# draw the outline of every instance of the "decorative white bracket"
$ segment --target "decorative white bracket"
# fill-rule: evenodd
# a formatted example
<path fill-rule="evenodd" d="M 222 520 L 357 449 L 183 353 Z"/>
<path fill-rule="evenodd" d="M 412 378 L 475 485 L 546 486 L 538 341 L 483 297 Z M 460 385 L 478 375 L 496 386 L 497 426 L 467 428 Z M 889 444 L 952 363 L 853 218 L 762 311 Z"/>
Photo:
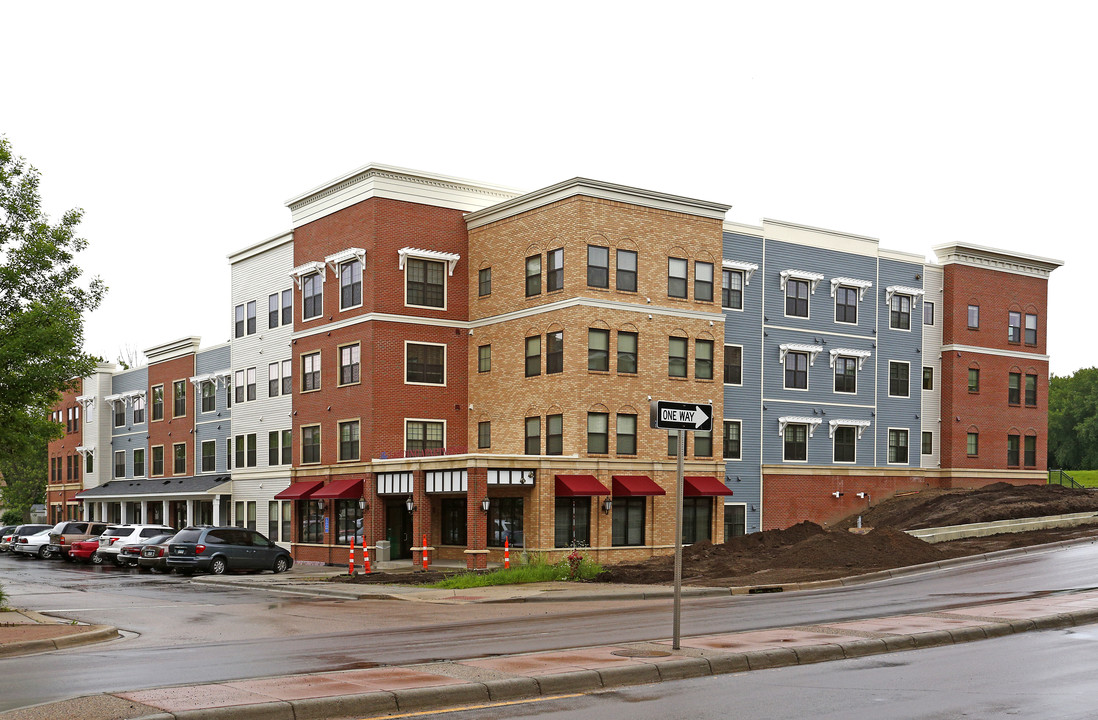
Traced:
<path fill-rule="evenodd" d="M 364 249 L 351 247 L 328 256 L 324 258 L 324 262 L 332 271 L 333 275 L 338 276 L 339 273 L 338 266 L 343 263 L 353 259 L 358 259 L 364 273 L 366 252 Z"/>
<path fill-rule="evenodd" d="M 857 430 L 857 438 L 861 439 L 865 429 L 869 427 L 871 423 L 867 420 L 836 419 L 829 421 L 829 438 L 833 438 L 835 431 L 838 427 L 845 426 L 855 427 Z"/>
<path fill-rule="evenodd" d="M 725 269 L 738 271 L 743 273 L 745 287 L 748 285 L 753 275 L 758 269 L 758 264 L 732 260 L 722 260 L 722 268 Z"/>
<path fill-rule="evenodd" d="M 325 263 L 317 261 L 311 261 L 291 269 L 290 275 L 298 289 L 301 289 L 303 278 L 314 273 L 319 274 L 322 285 L 324 284 L 326 275 L 325 270 Z"/>
<path fill-rule="evenodd" d="M 85 424 L 91 423 L 94 418 L 94 414 L 91 412 L 94 405 L 95 396 L 82 395 L 76 397 L 75 401 L 83 407 L 84 420 Z"/>
<path fill-rule="evenodd" d="M 75 451 L 80 454 L 82 457 L 86 457 L 90 455 L 94 457 L 95 448 L 93 447 L 78 446 Z"/>
<path fill-rule="evenodd" d="M 850 357 L 858 359 L 858 369 L 862 370 L 865 360 L 871 356 L 871 351 L 867 350 L 850 349 L 846 348 L 836 348 L 830 350 L 830 357 L 829 361 L 830 367 L 835 368 L 836 357 Z"/>
<path fill-rule="evenodd" d="M 864 299 L 865 292 L 872 287 L 872 282 L 870 281 L 846 277 L 837 277 L 831 279 L 831 297 L 835 298 L 837 288 L 841 286 L 857 288 L 860 301 Z"/>
<path fill-rule="evenodd" d="M 403 270 L 409 257 L 427 260 L 444 262 L 448 263 L 448 275 L 452 276 L 457 263 L 460 259 L 460 255 L 456 254 L 430 250 L 406 247 L 398 251 L 399 258 L 398 269 Z"/>
<path fill-rule="evenodd" d="M 779 426 L 779 437 L 783 437 L 788 424 L 804 424 L 809 426 L 809 437 L 812 437 L 817 426 L 822 423 L 822 419 L 817 417 L 795 416 L 783 416 L 778 418 Z"/>
<path fill-rule="evenodd" d="M 791 278 L 806 281 L 810 283 L 810 293 L 814 293 L 824 276 L 818 273 L 793 269 L 780 271 L 780 288 L 783 292 L 786 288 L 787 280 Z"/>
<path fill-rule="evenodd" d="M 925 294 L 923 289 L 904 286 L 888 286 L 886 289 L 885 300 L 885 304 L 889 306 L 893 296 L 898 294 L 911 296 L 913 301 L 913 307 L 917 303 L 919 298 Z"/>
<path fill-rule="evenodd" d="M 813 365 L 818 354 L 823 350 L 822 346 L 816 345 L 801 344 L 795 343 L 789 343 L 779 345 L 779 362 L 784 364 L 786 356 L 789 352 L 801 352 L 809 354 L 810 365 Z"/>

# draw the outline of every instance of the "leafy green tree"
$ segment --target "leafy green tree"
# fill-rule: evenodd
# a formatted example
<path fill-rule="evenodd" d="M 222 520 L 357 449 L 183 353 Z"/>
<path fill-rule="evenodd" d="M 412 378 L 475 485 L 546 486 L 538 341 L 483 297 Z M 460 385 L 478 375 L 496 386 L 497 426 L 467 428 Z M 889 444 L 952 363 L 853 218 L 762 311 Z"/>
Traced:
<path fill-rule="evenodd" d="M 38 170 L 13 154 L 9 140 L 0 136 L 0 470 L 7 484 L 2 496 L 6 507 L 26 512 L 30 504 L 44 500 L 46 473 L 46 444 L 61 433 L 61 426 L 44 418 L 73 378 L 90 375 L 96 359 L 83 352 L 83 317 L 100 305 L 106 287 L 95 277 L 84 287 L 79 284 L 82 272 L 74 258 L 88 243 L 76 233 L 83 211 L 75 208 L 64 213 L 58 222 L 52 223 L 41 207 Z"/>
<path fill-rule="evenodd" d="M 9 509 L 0 513 L 0 525 L 16 525 L 24 523 L 24 515 L 18 511 Z"/>
<path fill-rule="evenodd" d="M 1070 376 L 1051 376 L 1049 383 L 1049 467 L 1071 469 L 1098 469 L 1098 368 L 1086 368 L 1078 371 Z"/>

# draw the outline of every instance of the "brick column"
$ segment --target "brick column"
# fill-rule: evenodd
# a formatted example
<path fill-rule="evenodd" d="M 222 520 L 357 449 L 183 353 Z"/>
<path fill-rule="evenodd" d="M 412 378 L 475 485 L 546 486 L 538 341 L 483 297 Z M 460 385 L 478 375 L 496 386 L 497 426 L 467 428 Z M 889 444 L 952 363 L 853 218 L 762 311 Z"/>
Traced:
<path fill-rule="evenodd" d="M 467 569 L 472 570 L 483 570 L 487 568 L 487 514 L 482 510 L 481 503 L 487 495 L 487 468 L 469 468 L 467 472 L 467 547 L 466 551 Z"/>
<path fill-rule="evenodd" d="M 424 469 L 413 470 L 413 491 L 412 495 L 415 508 L 413 513 L 412 524 L 413 530 L 411 539 L 413 548 L 421 548 L 425 534 L 428 546 L 432 545 L 431 530 L 431 510 L 430 499 L 426 493 L 425 474 Z M 413 549 L 413 562 L 415 569 L 420 569 L 422 565 L 422 550 Z"/>
<path fill-rule="evenodd" d="M 372 473 L 364 473 L 363 494 L 367 506 L 363 513 L 363 527 L 362 550 L 364 556 L 372 551 L 377 541 L 385 539 L 382 535 L 385 529 L 381 526 L 384 520 L 384 507 L 377 493 L 376 475 Z M 371 553 L 370 558 L 372 564 L 377 555 Z"/>

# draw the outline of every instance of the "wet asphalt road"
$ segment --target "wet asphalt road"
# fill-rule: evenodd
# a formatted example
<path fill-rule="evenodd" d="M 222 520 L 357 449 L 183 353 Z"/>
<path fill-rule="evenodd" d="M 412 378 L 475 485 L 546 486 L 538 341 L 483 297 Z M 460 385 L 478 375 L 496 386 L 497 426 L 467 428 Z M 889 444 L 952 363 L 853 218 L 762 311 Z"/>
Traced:
<path fill-rule="evenodd" d="M 187 578 L 11 558 L 0 555 L 0 577 L 12 605 L 79 620 L 114 625 L 127 632 L 127 639 L 105 644 L 0 661 L 0 710 L 93 693 L 188 683 L 454 659 L 670 637 L 670 601 L 620 603 L 600 602 L 446 606 L 394 601 L 347 601 L 293 596 L 262 590 L 229 589 L 194 583 Z M 936 610 L 983 601 L 1018 599 L 1040 594 L 1098 586 L 1098 544 L 1088 544 L 1061 551 L 1025 556 L 849 588 L 796 593 L 684 601 L 683 634 L 688 635 L 804 624 Z"/>

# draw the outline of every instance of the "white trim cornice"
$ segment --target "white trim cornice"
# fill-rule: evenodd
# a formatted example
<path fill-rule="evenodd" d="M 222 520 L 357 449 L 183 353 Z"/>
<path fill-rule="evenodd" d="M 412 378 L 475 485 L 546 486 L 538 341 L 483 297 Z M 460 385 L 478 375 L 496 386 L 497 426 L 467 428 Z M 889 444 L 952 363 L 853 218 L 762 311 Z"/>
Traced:
<path fill-rule="evenodd" d="M 846 277 L 835 277 L 830 280 L 831 289 L 830 293 L 832 298 L 836 297 L 837 288 L 840 286 L 852 287 L 858 289 L 859 300 L 864 300 L 864 296 L 867 289 L 871 288 L 873 284 L 871 281 Z"/>
<path fill-rule="evenodd" d="M 950 344 L 941 346 L 941 352 L 963 352 L 1023 359 L 1042 361 L 1050 361 L 1050 356 L 1046 354 L 1032 353 L 1021 351 L 1005 350 L 975 346 L 958 344 Z"/>
<path fill-rule="evenodd" d="M 810 293 L 814 294 L 819 284 L 822 280 L 824 276 L 818 273 L 794 269 L 780 271 L 780 290 L 785 291 L 788 279 L 791 278 L 806 281 L 810 283 Z"/>
<path fill-rule="evenodd" d="M 1043 278 L 1047 279 L 1052 271 L 1064 264 L 1062 260 L 992 248 L 970 243 L 947 243 L 932 247 L 940 265 L 959 264 Z"/>
<path fill-rule="evenodd" d="M 813 437 L 816 427 L 822 423 L 822 419 L 817 417 L 803 416 L 782 416 L 778 418 L 779 427 L 778 436 L 784 438 L 784 433 L 788 424 L 805 424 L 809 426 L 809 437 Z"/>
<path fill-rule="evenodd" d="M 744 277 L 744 286 L 748 286 L 753 275 L 758 269 L 758 265 L 753 263 L 724 259 L 722 262 L 722 268 L 742 272 Z"/>

